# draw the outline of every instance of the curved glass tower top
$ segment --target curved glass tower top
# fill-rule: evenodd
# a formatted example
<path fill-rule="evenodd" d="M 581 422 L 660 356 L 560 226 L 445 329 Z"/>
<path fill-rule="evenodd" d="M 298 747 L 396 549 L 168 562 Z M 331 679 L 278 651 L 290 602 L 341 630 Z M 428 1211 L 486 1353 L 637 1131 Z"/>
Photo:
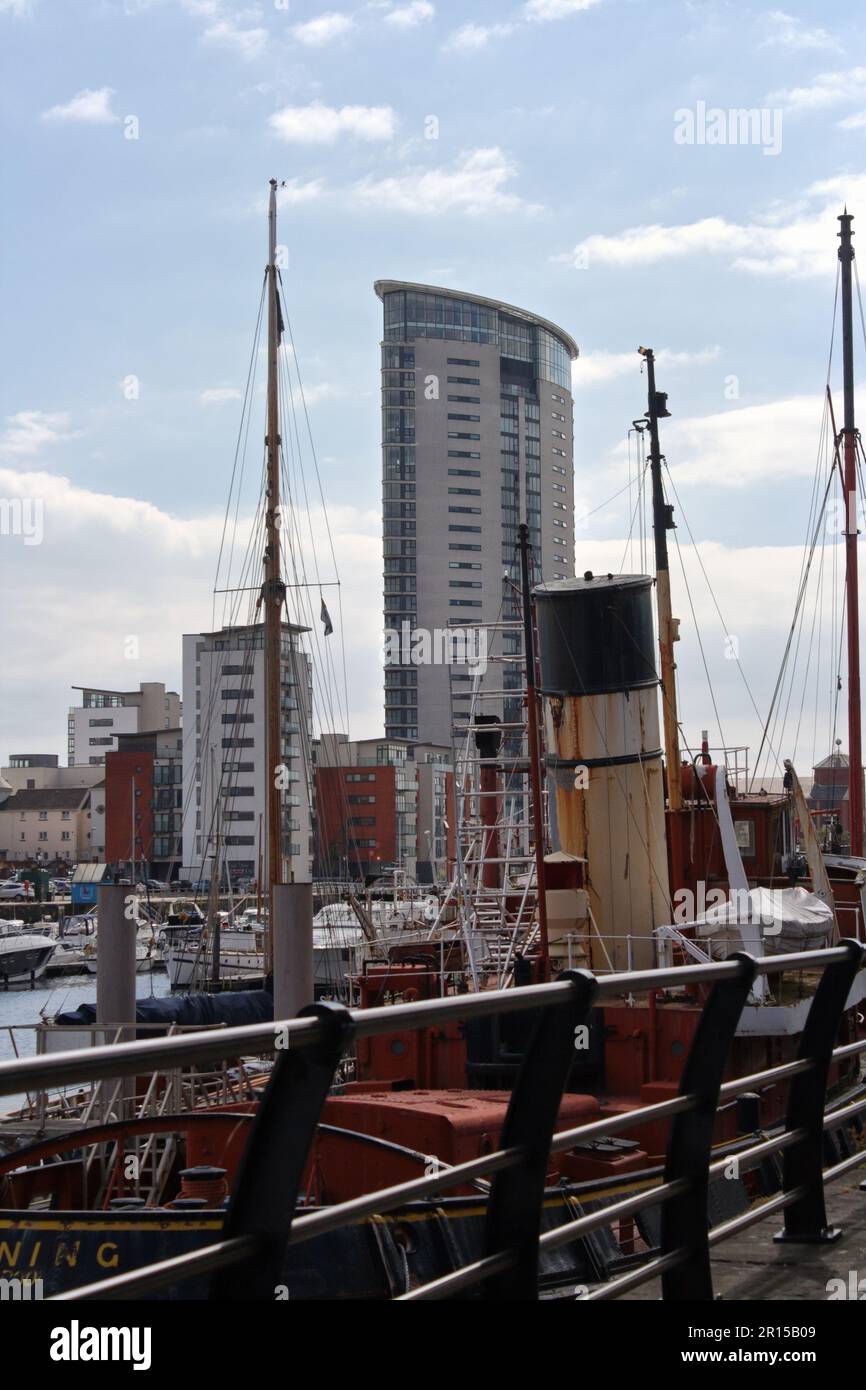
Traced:
<path fill-rule="evenodd" d="M 384 304 L 384 336 L 386 341 L 410 341 L 417 338 L 433 338 L 498 346 L 502 357 L 531 365 L 536 376 L 571 390 L 571 360 L 578 356 L 578 347 L 569 334 L 541 317 L 507 304 L 479 296 L 459 294 L 445 289 L 406 282 L 383 280 L 375 283 L 375 291 Z"/>

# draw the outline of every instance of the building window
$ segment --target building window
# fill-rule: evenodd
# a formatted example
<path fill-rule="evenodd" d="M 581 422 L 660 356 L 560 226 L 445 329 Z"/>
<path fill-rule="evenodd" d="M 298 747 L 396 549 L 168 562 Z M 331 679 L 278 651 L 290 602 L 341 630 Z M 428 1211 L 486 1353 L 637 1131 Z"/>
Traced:
<path fill-rule="evenodd" d="M 446 364 L 450 366 L 480 367 L 480 360 L 471 359 L 453 358 L 446 358 Z"/>

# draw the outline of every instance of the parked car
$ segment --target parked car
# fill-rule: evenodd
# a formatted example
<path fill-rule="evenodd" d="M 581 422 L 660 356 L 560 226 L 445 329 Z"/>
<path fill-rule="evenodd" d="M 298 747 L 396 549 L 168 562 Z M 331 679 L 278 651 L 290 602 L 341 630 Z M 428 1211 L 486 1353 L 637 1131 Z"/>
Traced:
<path fill-rule="evenodd" d="M 71 889 L 71 885 L 69 880 L 65 878 L 55 878 L 50 881 L 50 888 L 53 894 L 66 895 L 70 893 Z"/>
<path fill-rule="evenodd" d="M 22 900 L 31 899 L 35 896 L 32 884 L 10 880 L 0 882 L 0 899 L 7 900 Z"/>

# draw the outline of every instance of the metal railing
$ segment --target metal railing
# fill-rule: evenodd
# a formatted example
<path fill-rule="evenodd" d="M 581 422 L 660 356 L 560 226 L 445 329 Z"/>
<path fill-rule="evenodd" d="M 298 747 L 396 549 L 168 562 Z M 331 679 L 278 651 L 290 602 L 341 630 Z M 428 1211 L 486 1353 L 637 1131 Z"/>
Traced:
<path fill-rule="evenodd" d="M 569 972 L 552 983 L 354 1011 L 337 1004 L 313 1004 L 294 1020 L 227 1029 L 186 1038 L 170 1037 L 0 1064 L 0 1093 L 122 1076 L 145 1067 L 162 1068 L 250 1053 L 276 1053 L 276 1064 L 253 1123 L 219 1240 L 206 1247 L 57 1295 L 58 1300 L 139 1297 L 208 1272 L 211 1299 L 274 1299 L 288 1247 L 484 1177 L 491 1178 L 480 1258 L 403 1294 L 398 1301 L 442 1299 L 477 1288 L 485 1298 L 537 1299 L 540 1256 L 650 1206 L 662 1207 L 659 1254 L 585 1295 L 590 1300 L 614 1298 L 660 1275 L 664 1299 L 712 1299 L 711 1247 L 774 1212 L 784 1212 L 784 1239 L 812 1243 L 834 1236 L 826 1220 L 824 1186 L 866 1159 L 866 1149 L 823 1171 L 823 1132 L 855 1120 L 866 1108 L 865 1098 L 824 1113 L 830 1067 L 866 1051 L 866 1039 L 833 1049 L 843 1014 L 866 947 L 849 939 L 835 948 L 756 959 L 741 953 L 723 962 L 595 977 L 587 971 Z M 355 1039 L 532 1010 L 535 1024 L 511 1096 L 497 1151 L 324 1209 L 298 1213 L 302 1177 L 330 1088 L 344 1053 Z M 573 1061 L 577 1034 L 595 1007 L 622 995 L 710 985 L 675 1098 L 557 1132 L 558 1113 Z M 550 1154 L 661 1119 L 671 1121 L 662 1182 L 542 1234 L 542 1209 Z M 707 1212 L 708 1187 L 727 1160 L 713 1162 L 713 1136 L 719 1104 L 779 1082 L 790 1083 L 784 1129 L 736 1153 L 741 1169 L 777 1153 L 784 1157 L 781 1194 L 711 1229 Z M 722 1079 L 737 1025 L 757 973 L 777 974 L 790 970 L 820 973 L 795 1060 L 730 1082 Z"/>

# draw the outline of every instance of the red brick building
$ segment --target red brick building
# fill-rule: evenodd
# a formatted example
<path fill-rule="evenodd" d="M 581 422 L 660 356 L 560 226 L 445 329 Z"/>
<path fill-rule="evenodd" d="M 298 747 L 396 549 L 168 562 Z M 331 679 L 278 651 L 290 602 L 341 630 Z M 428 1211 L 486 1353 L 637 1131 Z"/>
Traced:
<path fill-rule="evenodd" d="M 446 879 L 455 851 L 448 810 L 454 790 L 449 750 L 398 739 L 370 739 L 351 742 L 343 735 L 324 737 L 317 746 L 315 775 L 316 875 L 323 878 L 360 878 L 386 868 L 399 868 L 422 883 Z"/>
<path fill-rule="evenodd" d="M 107 753 L 105 763 L 105 861 L 128 873 L 135 864 L 137 874 L 167 879 L 179 868 L 182 804 L 182 737 L 180 729 L 168 729 L 147 733 L 118 735 L 119 750 Z"/>

